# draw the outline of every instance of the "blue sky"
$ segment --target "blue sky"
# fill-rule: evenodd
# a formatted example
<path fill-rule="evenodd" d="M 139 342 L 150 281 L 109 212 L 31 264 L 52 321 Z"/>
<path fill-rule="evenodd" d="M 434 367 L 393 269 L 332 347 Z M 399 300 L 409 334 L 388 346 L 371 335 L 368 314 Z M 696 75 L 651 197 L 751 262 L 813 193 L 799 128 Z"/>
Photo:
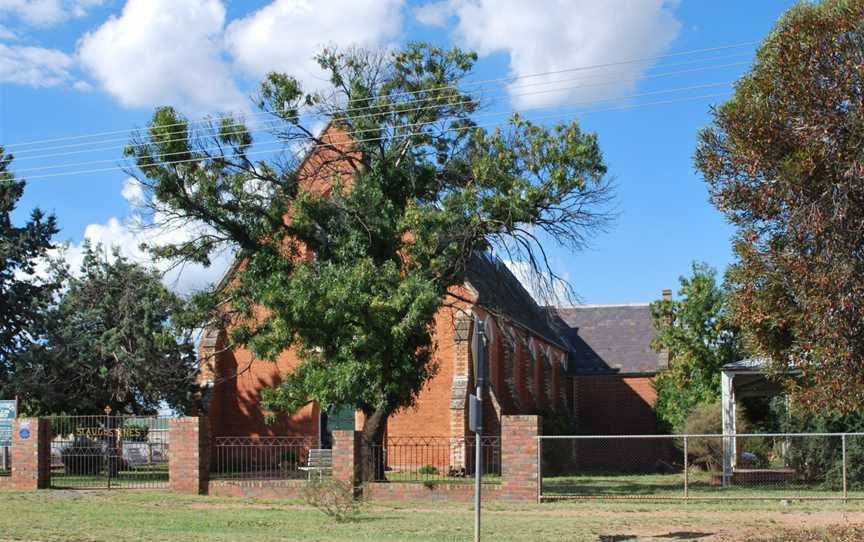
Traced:
<path fill-rule="evenodd" d="M 512 0 L 445 0 L 441 2 L 404 2 L 397 0 L 310 2 L 287 0 L 0 0 L 0 140 L 21 158 L 14 167 L 25 177 L 117 165 L 119 149 L 50 158 L 24 158 L 69 150 L 55 147 L 83 140 L 15 146 L 23 142 L 127 129 L 145 124 L 155 105 L 176 104 L 192 118 L 215 111 L 250 108 L 247 97 L 264 71 L 280 70 L 297 75 L 311 86 L 318 84 L 307 59 L 318 46 L 328 44 L 388 47 L 416 39 L 476 49 L 481 55 L 472 81 L 522 75 L 516 83 L 550 80 L 525 75 L 760 41 L 791 2 L 777 0 L 724 2 L 641 0 L 539 0 L 531 3 Z M 586 71 L 596 84 L 552 94 L 524 95 L 525 90 L 496 87 L 499 97 L 489 111 L 543 107 L 525 115 L 542 114 L 544 122 L 577 118 L 584 129 L 596 132 L 616 186 L 618 219 L 608 232 L 595 237 L 587 250 L 575 254 L 552 248 L 553 266 L 570 280 L 585 303 L 641 302 L 655 299 L 663 287 L 677 287 L 677 276 L 687 273 L 692 260 L 702 260 L 722 270 L 730 262 L 730 228 L 708 201 L 707 190 L 691 164 L 697 131 L 710 122 L 709 107 L 723 96 L 651 106 L 644 103 L 729 92 L 731 83 L 746 69 L 756 45 Z M 92 239 L 117 244 L 136 258 L 139 235 L 127 223 L 136 194 L 122 170 L 31 179 L 15 217 L 20 222 L 34 205 L 55 213 L 62 229 L 58 239 L 72 244 L 68 257 L 75 262 L 85 231 Z M 171 282 L 182 290 L 201 285 L 218 276 L 227 256 L 213 270 L 189 270 Z M 626 108 L 632 109 L 587 113 L 584 109 Z M 93 159 L 108 161 L 97 165 L 73 166 Z M 58 169 L 24 171 L 25 169 L 61 165 Z M 125 137 L 121 132 L 97 140 Z M 573 103 L 581 104 L 582 113 L 574 113 Z"/>

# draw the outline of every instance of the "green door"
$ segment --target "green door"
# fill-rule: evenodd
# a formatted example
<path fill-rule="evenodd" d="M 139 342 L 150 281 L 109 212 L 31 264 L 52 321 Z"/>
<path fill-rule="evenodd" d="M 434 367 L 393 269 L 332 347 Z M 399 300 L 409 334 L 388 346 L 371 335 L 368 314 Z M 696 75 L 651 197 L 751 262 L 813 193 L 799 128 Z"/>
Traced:
<path fill-rule="evenodd" d="M 337 407 L 321 414 L 321 439 L 322 447 L 327 448 L 332 448 L 332 431 L 337 430 L 355 430 L 355 411 L 353 407 Z"/>

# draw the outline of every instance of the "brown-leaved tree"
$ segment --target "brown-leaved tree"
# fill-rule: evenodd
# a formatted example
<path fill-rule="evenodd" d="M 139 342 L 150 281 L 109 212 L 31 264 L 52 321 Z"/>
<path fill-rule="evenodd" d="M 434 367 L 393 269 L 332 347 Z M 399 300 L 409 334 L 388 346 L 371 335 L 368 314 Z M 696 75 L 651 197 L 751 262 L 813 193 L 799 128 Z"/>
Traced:
<path fill-rule="evenodd" d="M 864 103 L 864 0 L 828 0 L 818 4 L 803 2 L 789 10 L 761 46 L 751 72 L 738 82 L 734 97 L 714 111 L 714 125 L 701 132 L 695 160 L 710 189 L 712 201 L 737 228 L 734 248 L 737 260 L 729 271 L 732 315 L 753 348 L 773 361 L 774 369 L 794 368 L 801 373 L 790 386 L 800 403 L 812 409 L 846 411 L 864 408 Z"/>

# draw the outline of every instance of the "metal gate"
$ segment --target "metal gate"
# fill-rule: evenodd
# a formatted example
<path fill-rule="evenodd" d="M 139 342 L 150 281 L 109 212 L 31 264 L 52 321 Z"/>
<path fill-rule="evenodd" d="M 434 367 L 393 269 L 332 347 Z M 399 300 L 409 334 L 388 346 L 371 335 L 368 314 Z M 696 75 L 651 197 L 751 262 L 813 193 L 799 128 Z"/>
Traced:
<path fill-rule="evenodd" d="M 146 417 L 101 415 L 97 416 L 55 416 L 50 418 L 52 438 L 51 445 L 51 488 L 121 489 L 142 488 L 168 488 L 168 475 L 169 434 L 167 417 Z"/>

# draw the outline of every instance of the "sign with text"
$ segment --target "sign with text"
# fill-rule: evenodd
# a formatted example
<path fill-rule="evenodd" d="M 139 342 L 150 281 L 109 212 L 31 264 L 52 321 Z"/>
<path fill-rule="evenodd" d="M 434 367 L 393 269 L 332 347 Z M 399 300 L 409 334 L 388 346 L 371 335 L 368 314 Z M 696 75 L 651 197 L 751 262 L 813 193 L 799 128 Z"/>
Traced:
<path fill-rule="evenodd" d="M 11 446 L 12 432 L 12 426 L 17 414 L 17 401 L 13 400 L 0 400 L 0 446 Z"/>

